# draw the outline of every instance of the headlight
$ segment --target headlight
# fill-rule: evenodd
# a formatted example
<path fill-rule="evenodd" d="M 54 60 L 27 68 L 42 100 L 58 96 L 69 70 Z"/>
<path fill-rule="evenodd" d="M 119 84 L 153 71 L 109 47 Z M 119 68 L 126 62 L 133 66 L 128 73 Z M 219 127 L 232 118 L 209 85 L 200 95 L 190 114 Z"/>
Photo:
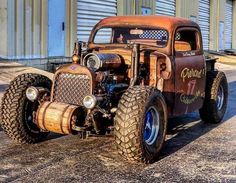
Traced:
<path fill-rule="evenodd" d="M 26 90 L 26 96 L 30 101 L 34 101 L 38 98 L 39 94 L 39 92 L 37 88 L 32 86 L 30 87 Z"/>
<path fill-rule="evenodd" d="M 88 109 L 92 109 L 96 106 L 97 102 L 97 101 L 96 97 L 92 95 L 90 95 L 86 96 L 83 100 L 83 104 L 85 108 L 86 107 Z"/>

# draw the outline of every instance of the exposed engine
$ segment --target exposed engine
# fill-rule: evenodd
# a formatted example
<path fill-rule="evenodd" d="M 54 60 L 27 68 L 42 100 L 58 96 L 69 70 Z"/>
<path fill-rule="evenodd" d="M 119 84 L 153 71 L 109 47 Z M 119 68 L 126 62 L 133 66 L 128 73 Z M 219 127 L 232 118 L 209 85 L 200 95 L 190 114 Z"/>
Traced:
<path fill-rule="evenodd" d="M 118 102 L 122 95 L 129 86 L 128 82 L 126 77 L 125 79 L 126 71 L 119 55 L 113 54 L 101 54 L 89 53 L 83 60 L 83 65 L 93 70 L 96 74 L 96 80 L 97 84 L 95 89 L 93 93 L 97 100 L 97 104 L 95 108 L 89 113 L 87 117 L 86 122 L 88 126 L 93 126 L 96 134 L 104 134 L 107 129 L 106 129 L 109 125 L 112 126 L 112 122 L 113 116 L 116 111 L 116 109 Z M 102 125 L 101 127 L 101 121 L 103 121 Z"/>
<path fill-rule="evenodd" d="M 159 54 L 158 66 L 157 64 L 156 55 L 153 57 L 152 64 L 157 65 L 157 67 L 155 72 L 159 70 L 159 74 L 149 79 L 151 68 L 151 62 L 140 62 L 140 44 L 135 44 L 130 47 L 130 56 L 131 62 L 126 62 L 124 54 L 120 55 L 113 53 L 97 53 L 95 49 L 83 52 L 80 45 L 76 47 L 72 58 L 73 64 L 66 65 L 58 69 L 55 75 L 50 102 L 49 101 L 42 104 L 37 112 L 36 119 L 37 124 L 40 129 L 51 131 L 64 134 L 83 134 L 88 132 L 94 134 L 103 135 L 109 132 L 114 125 L 113 120 L 116 113 L 117 107 L 120 100 L 125 91 L 131 86 L 138 84 L 157 84 L 158 87 L 157 77 L 170 76 L 168 75 L 162 76 L 167 67 L 165 67 L 163 71 L 161 59 L 163 55 Z M 142 55 L 142 58 L 151 53 L 147 52 Z M 154 83 L 144 83 L 148 81 Z M 32 88 L 32 92 L 36 89 Z M 160 84 L 161 88 L 164 85 Z M 35 91 L 36 94 L 40 92 Z"/>
<path fill-rule="evenodd" d="M 122 64 L 122 60 L 121 60 L 120 56 L 119 56 L 115 54 L 100 54 L 90 53 L 84 58 L 83 62 L 84 66 L 88 67 L 96 73 L 96 79 L 97 85 L 94 91 L 94 95 L 101 98 L 105 98 L 107 101 L 109 97 L 112 98 L 113 103 L 118 101 L 115 100 L 119 99 L 120 95 L 128 88 L 128 82 L 126 77 L 125 79 L 126 71 L 124 68 L 124 64 Z M 114 106 L 111 103 L 110 107 Z"/>

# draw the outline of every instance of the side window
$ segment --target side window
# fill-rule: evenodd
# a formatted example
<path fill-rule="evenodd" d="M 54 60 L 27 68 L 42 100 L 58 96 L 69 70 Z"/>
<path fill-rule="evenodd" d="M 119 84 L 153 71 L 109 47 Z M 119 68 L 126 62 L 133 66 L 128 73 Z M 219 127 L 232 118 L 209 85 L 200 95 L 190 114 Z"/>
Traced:
<path fill-rule="evenodd" d="M 112 29 L 110 28 L 101 28 L 103 29 L 99 29 L 95 36 L 94 41 L 94 43 L 99 44 L 107 44 L 111 43 L 112 37 Z"/>
<path fill-rule="evenodd" d="M 193 30 L 181 30 L 177 32 L 175 38 L 175 51 L 178 52 L 184 52 L 195 51 L 199 49 L 198 42 L 198 37 L 199 35 L 197 31 Z"/>

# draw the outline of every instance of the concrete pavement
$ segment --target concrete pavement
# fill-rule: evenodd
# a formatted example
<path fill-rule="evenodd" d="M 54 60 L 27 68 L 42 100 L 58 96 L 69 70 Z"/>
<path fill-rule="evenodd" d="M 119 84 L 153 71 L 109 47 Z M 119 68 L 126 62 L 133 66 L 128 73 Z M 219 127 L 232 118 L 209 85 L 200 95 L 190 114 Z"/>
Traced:
<path fill-rule="evenodd" d="M 223 123 L 216 125 L 204 123 L 200 120 L 198 114 L 194 113 L 170 120 L 169 122 L 167 140 L 159 161 L 150 165 L 144 165 L 127 162 L 120 156 L 119 156 L 114 148 L 112 137 L 96 138 L 90 138 L 85 140 L 81 140 L 76 136 L 63 136 L 51 135 L 48 140 L 39 144 L 31 145 L 23 145 L 17 144 L 7 138 L 4 133 L 0 130 L 0 182 L 126 182 L 210 182 L 236 182 L 236 83 L 236 67 L 219 64 L 218 69 L 226 71 L 229 83 L 229 106 Z M 20 65 L 17 72 L 9 72 L 7 68 L 4 75 L 0 74 L 0 81 L 2 84 L 1 91 L 15 75 L 30 68 L 20 68 Z M 0 73 L 3 70 L 0 64 Z"/>

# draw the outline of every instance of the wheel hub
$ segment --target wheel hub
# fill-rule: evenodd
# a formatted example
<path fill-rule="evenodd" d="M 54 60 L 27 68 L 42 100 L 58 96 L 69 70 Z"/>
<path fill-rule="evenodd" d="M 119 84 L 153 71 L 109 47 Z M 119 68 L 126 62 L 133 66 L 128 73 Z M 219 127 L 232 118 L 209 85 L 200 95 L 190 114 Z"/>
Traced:
<path fill-rule="evenodd" d="M 160 127 L 160 117 L 158 111 L 153 107 L 152 107 L 146 112 L 145 116 L 144 127 L 144 132 L 143 137 L 145 141 L 148 145 L 153 145 L 155 142 L 158 136 Z"/>
<path fill-rule="evenodd" d="M 224 101 L 224 90 L 222 86 L 220 86 L 217 93 L 217 109 L 220 110 L 222 109 Z"/>

